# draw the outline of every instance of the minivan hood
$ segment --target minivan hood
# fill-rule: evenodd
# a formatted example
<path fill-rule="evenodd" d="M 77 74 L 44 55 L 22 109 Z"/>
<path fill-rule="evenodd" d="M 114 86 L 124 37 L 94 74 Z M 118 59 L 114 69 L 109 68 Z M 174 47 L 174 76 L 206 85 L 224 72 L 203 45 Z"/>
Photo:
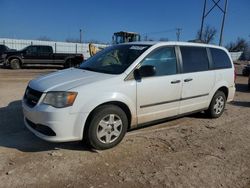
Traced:
<path fill-rule="evenodd" d="M 91 83 L 99 81 L 108 79 L 113 77 L 116 75 L 112 75 L 94 72 L 81 69 L 71 68 L 59 71 L 43 76 L 41 76 L 31 81 L 30 80 L 29 87 L 30 87 L 41 92 L 56 91 L 66 91 L 81 85 L 91 84 Z"/>

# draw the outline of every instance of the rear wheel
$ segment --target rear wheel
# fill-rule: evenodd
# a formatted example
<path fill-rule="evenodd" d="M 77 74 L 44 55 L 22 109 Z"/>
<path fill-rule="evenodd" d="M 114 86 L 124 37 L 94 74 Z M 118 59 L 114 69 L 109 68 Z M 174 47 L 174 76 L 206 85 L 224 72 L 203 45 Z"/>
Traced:
<path fill-rule="evenodd" d="M 224 92 L 220 91 L 217 91 L 214 96 L 210 104 L 209 109 L 205 112 L 212 118 L 217 118 L 221 116 L 224 111 L 226 103 L 226 98 Z"/>
<path fill-rule="evenodd" d="M 13 59 L 10 61 L 10 65 L 11 69 L 20 69 L 21 68 L 21 64 L 19 59 Z"/>
<path fill-rule="evenodd" d="M 105 105 L 96 109 L 94 113 L 90 122 L 90 124 L 87 131 L 87 138 L 89 143 L 93 148 L 101 150 L 111 148 L 120 143 L 126 133 L 128 125 L 128 121 L 127 117 L 125 113 L 122 109 L 117 106 L 113 105 Z"/>
<path fill-rule="evenodd" d="M 69 68 L 74 67 L 74 62 L 70 59 L 69 59 L 65 62 L 64 66 L 65 68 Z"/>

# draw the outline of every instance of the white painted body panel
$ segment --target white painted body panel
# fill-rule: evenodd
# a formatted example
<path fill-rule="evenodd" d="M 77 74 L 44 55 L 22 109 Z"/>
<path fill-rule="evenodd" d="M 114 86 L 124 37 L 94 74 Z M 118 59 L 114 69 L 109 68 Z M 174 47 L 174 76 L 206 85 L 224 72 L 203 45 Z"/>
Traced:
<path fill-rule="evenodd" d="M 86 121 L 90 113 L 98 106 L 110 102 L 120 102 L 124 104 L 129 108 L 131 116 L 131 127 L 136 127 L 137 125 L 198 110 L 208 108 L 212 98 L 216 91 L 221 87 L 227 87 L 229 91 L 227 101 L 232 101 L 235 92 L 234 79 L 234 68 L 193 73 L 172 75 L 167 76 L 143 78 L 140 82 L 133 79 L 127 79 L 128 76 L 143 59 L 153 50 L 162 46 L 171 46 L 178 45 L 195 46 L 214 47 L 216 46 L 210 45 L 176 42 L 164 42 L 158 43 L 152 42 L 150 43 L 134 43 L 137 44 L 151 44 L 152 46 L 130 65 L 125 72 L 119 75 L 115 75 L 100 73 L 78 69 L 68 69 L 60 71 L 32 80 L 29 84 L 31 88 L 44 93 L 41 97 L 36 106 L 32 108 L 28 107 L 23 101 L 23 107 L 24 117 L 36 124 L 46 125 L 56 132 L 56 136 L 47 136 L 40 133 L 28 126 L 25 119 L 25 123 L 29 129 L 39 137 L 46 140 L 55 142 L 66 141 L 81 140 L 83 136 L 83 132 Z M 47 91 L 73 91 L 78 93 L 73 105 L 69 107 L 59 109 L 42 103 Z M 193 78 L 192 82 L 183 82 L 187 78 Z M 182 80 L 177 84 L 170 84 L 175 80 Z M 200 97 L 192 98 L 192 96 L 205 95 Z M 215 47 L 221 49 L 225 48 Z"/>
<path fill-rule="evenodd" d="M 143 78 L 142 80 L 137 82 L 137 112 L 138 124 L 140 124 L 160 119 L 167 117 L 175 116 L 179 114 L 179 108 L 181 95 L 182 83 L 171 84 L 171 82 L 177 80 L 181 80 L 181 75 L 172 75 L 170 76 L 163 76 L 151 78 Z"/>
<path fill-rule="evenodd" d="M 201 109 L 207 108 L 208 107 L 207 102 L 208 101 L 210 92 L 214 86 L 215 82 L 215 73 L 212 69 L 212 71 L 208 71 L 191 73 L 182 74 L 182 93 L 181 98 L 184 100 L 181 100 L 180 105 L 180 114 L 189 113 L 191 108 L 194 111 Z M 183 81 L 186 79 L 192 79 L 191 81 L 187 82 Z M 201 96 L 199 97 L 196 96 Z"/>

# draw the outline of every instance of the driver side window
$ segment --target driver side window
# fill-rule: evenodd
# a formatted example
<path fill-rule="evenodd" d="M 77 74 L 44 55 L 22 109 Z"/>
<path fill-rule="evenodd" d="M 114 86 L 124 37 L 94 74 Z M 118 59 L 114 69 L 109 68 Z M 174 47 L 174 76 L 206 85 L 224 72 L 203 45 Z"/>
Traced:
<path fill-rule="evenodd" d="M 175 49 L 174 47 L 164 47 L 154 51 L 145 58 L 142 62 L 141 66 L 147 65 L 151 65 L 155 67 L 156 71 L 156 72 L 155 76 L 159 76 L 172 75 L 177 73 L 177 62 L 176 58 Z"/>

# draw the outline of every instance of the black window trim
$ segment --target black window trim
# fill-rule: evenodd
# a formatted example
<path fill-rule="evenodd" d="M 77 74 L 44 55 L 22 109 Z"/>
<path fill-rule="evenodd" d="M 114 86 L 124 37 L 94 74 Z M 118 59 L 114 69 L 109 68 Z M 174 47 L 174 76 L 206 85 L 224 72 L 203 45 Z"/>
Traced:
<path fill-rule="evenodd" d="M 148 54 L 147 54 L 145 58 L 142 59 L 128 75 L 124 80 L 125 81 L 129 80 L 133 80 L 135 79 L 134 76 L 134 71 L 139 68 L 145 59 L 150 55 L 156 51 L 163 48 L 174 48 L 175 52 L 177 69 L 176 68 L 177 72 L 178 73 L 170 75 L 166 75 L 156 76 L 157 77 L 169 76 L 181 74 L 180 58 L 179 55 L 178 46 L 176 45 L 166 45 L 158 47 L 153 50 Z M 149 77 L 147 78 L 151 78 L 153 77 Z"/>

